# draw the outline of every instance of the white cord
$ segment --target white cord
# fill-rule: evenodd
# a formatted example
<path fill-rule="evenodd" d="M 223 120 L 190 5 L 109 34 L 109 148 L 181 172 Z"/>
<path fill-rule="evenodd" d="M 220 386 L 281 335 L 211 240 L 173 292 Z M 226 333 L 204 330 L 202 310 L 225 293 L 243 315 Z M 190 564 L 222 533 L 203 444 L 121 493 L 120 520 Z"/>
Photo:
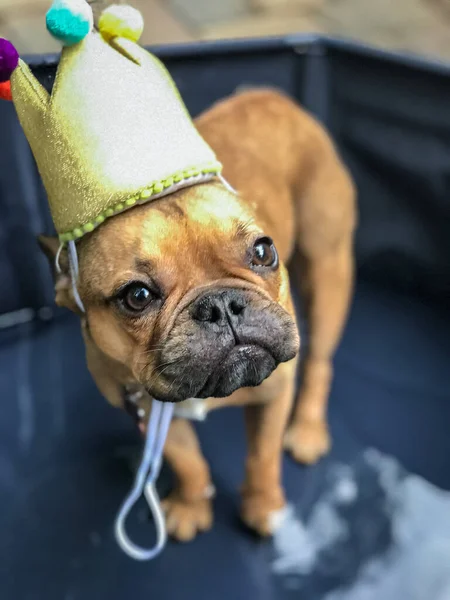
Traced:
<path fill-rule="evenodd" d="M 227 188 L 226 189 L 235 195 L 238 195 L 237 191 L 234 189 L 224 177 L 221 173 L 218 176 L 223 185 Z"/>
<path fill-rule="evenodd" d="M 60 245 L 56 254 L 55 259 L 55 267 L 58 274 L 61 274 L 62 272 L 61 268 L 59 263 L 60 259 L 61 252 L 64 246 L 64 243 L 60 243 Z"/>
<path fill-rule="evenodd" d="M 77 283 L 79 272 L 78 256 L 77 255 L 76 246 L 74 241 L 68 241 L 69 258 L 69 262 L 71 275 L 72 289 L 75 301 L 78 306 L 83 313 L 85 313 L 85 309 L 82 301 L 79 295 L 77 287 Z"/>
<path fill-rule="evenodd" d="M 124 552 L 130 557 L 141 561 L 150 560 L 156 557 L 163 549 L 167 540 L 167 533 L 165 523 L 165 519 L 155 485 L 161 466 L 164 447 L 173 414 L 174 404 L 170 403 L 163 403 L 157 400 L 153 400 L 142 459 L 136 475 L 134 484 L 129 494 L 126 498 L 116 518 L 115 527 L 115 534 L 117 542 Z M 129 538 L 125 527 L 126 521 L 133 507 L 143 494 L 151 511 L 156 526 L 156 542 L 153 548 L 146 549 L 134 544 Z M 85 309 L 77 289 L 77 282 L 79 271 L 78 257 L 75 242 L 71 240 L 68 244 L 70 270 L 73 294 L 76 302 L 81 311 L 85 314 Z M 60 247 L 55 260 L 57 269 L 59 268 Z"/>
<path fill-rule="evenodd" d="M 115 526 L 115 534 L 117 542 L 125 553 L 134 559 L 142 561 L 154 559 L 161 551 L 166 543 L 167 537 L 164 514 L 161 509 L 160 502 L 155 487 L 155 483 L 160 470 L 164 445 L 172 417 L 174 405 L 170 403 L 163 403 L 157 400 L 153 400 L 142 461 L 137 472 L 134 485 L 128 496 L 125 500 L 117 516 Z M 157 540 L 155 546 L 149 549 L 142 548 L 131 541 L 126 532 L 125 526 L 126 520 L 132 509 L 143 493 L 152 512 L 155 523 Z"/>

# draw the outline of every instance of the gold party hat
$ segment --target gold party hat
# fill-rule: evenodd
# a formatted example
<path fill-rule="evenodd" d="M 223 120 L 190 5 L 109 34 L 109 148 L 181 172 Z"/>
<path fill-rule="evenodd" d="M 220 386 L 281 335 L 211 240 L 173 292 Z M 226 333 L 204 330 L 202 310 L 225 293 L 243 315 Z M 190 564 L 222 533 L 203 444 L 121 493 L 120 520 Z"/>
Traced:
<path fill-rule="evenodd" d="M 220 174 L 221 166 L 214 153 L 197 131 L 169 74 L 159 60 L 137 44 L 140 14 L 128 7 L 111 7 L 100 20 L 100 32 L 92 28 L 92 12 L 85 0 L 57 0 L 47 15 L 47 25 L 51 33 L 65 42 L 51 95 L 44 89 L 20 58 L 10 77 L 11 94 L 19 119 L 32 150 L 47 193 L 54 224 L 62 242 L 74 240 L 93 230 L 107 218 L 140 204 L 171 193 L 177 189 L 208 180 Z M 3 48 L 0 44 L 0 66 Z M 123 18 L 124 14 L 134 18 Z"/>

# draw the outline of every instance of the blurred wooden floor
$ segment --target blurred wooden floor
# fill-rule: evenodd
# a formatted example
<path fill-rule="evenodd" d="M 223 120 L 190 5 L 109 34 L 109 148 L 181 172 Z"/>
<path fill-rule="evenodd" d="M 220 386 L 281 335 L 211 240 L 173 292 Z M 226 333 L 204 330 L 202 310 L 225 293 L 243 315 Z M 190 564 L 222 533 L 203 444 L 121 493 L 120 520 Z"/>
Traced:
<path fill-rule="evenodd" d="M 450 60 L 450 0 L 176 0 L 129 0 L 144 14 L 146 26 L 142 40 L 144 44 L 183 42 L 206 39 L 216 39 L 273 35 L 301 32 L 316 32 L 348 37 L 386 48 L 412 52 Z M 10 39 L 22 53 L 36 53 L 59 51 L 59 45 L 46 33 L 44 16 L 52 0 L 0 0 L 0 36 Z M 98 9 L 107 4 L 109 0 L 95 0 L 92 5 Z"/>

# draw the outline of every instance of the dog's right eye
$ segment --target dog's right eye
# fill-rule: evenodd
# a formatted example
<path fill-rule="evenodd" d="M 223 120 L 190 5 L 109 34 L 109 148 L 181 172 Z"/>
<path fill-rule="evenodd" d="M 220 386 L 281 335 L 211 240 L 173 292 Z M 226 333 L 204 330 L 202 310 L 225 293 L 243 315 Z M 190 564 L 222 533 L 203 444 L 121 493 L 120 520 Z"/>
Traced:
<path fill-rule="evenodd" d="M 154 293 L 146 286 L 140 283 L 134 283 L 127 286 L 119 295 L 119 299 L 123 307 L 130 312 L 135 313 L 139 313 L 146 309 L 155 297 Z"/>

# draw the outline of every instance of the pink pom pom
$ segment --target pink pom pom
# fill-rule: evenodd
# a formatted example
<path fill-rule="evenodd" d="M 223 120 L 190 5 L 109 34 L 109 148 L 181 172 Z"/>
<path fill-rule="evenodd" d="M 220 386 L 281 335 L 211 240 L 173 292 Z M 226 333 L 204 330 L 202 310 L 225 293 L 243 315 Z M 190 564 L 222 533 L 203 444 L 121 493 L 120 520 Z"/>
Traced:
<path fill-rule="evenodd" d="M 19 59 L 19 55 L 17 51 L 13 45 L 7 39 L 0 38 L 0 83 L 4 82 L 9 81 L 11 76 L 13 72 L 16 68 L 18 64 Z"/>

